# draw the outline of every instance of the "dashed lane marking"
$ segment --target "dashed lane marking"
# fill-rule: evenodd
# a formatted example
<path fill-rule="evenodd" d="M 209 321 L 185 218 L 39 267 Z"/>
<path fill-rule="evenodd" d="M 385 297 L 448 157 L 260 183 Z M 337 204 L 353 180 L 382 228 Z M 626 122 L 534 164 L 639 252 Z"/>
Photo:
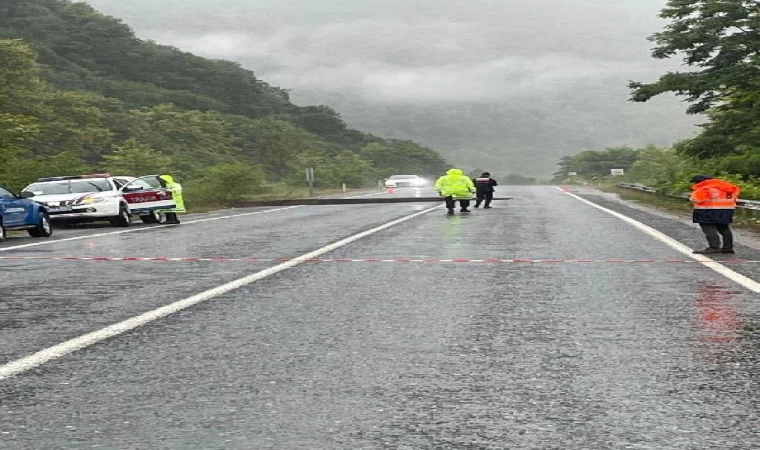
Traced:
<path fill-rule="evenodd" d="M 348 245 L 363 238 L 408 221 L 440 208 L 436 206 L 394 220 L 360 233 L 356 234 L 293 259 L 189 297 L 158 308 L 90 333 L 69 340 L 0 366 L 0 380 L 20 374 L 51 361 L 121 334 L 193 306 L 213 299 L 222 295 L 302 264 L 329 252 Z"/>
<path fill-rule="evenodd" d="M 457 258 L 446 259 L 440 258 L 312 258 L 303 261 L 305 262 L 338 263 L 420 263 L 427 264 L 446 263 L 469 264 L 628 264 L 701 264 L 701 261 L 680 259 L 535 259 L 518 258 L 514 259 L 488 258 L 483 259 Z M 142 257 L 132 256 L 122 257 L 100 256 L 0 256 L 0 261 L 81 261 L 104 262 L 214 262 L 218 263 L 235 262 L 261 263 L 268 262 L 289 262 L 298 258 L 220 257 Z M 760 260 L 728 259 L 720 261 L 723 264 L 759 264 Z"/>

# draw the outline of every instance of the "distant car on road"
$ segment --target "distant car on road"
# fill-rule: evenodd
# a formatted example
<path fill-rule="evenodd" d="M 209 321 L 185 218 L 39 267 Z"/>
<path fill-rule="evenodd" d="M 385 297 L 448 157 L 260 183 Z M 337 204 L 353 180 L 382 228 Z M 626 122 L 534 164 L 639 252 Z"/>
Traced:
<path fill-rule="evenodd" d="M 426 187 L 430 184 L 428 180 L 417 175 L 393 175 L 384 181 L 386 187 Z"/>
<path fill-rule="evenodd" d="M 109 221 L 113 226 L 126 227 L 131 226 L 132 216 L 139 216 L 144 223 L 156 223 L 160 221 L 158 211 L 176 207 L 171 192 L 161 186 L 158 176 L 152 175 L 138 178 L 126 176 L 112 176 L 108 174 L 94 174 L 88 175 L 41 178 L 24 189 L 21 195 L 45 206 L 52 220 L 75 222 Z"/>
<path fill-rule="evenodd" d="M 49 237 L 53 234 L 53 230 L 48 212 L 44 206 L 36 202 L 24 198 L 1 186 L 0 187 L 0 242 L 4 241 L 7 237 L 7 232 L 17 230 L 25 230 L 33 237 Z"/>

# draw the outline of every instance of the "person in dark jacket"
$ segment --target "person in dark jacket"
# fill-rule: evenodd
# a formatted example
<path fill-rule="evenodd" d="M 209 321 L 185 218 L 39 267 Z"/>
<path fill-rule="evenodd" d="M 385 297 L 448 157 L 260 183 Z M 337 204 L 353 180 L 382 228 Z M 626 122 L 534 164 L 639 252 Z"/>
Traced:
<path fill-rule="evenodd" d="M 480 176 L 474 180 L 474 182 L 476 189 L 476 201 L 475 208 L 479 208 L 482 202 L 484 204 L 484 209 L 491 209 L 490 205 L 493 199 L 495 188 L 499 184 L 491 176 L 490 172 L 483 172 Z"/>
<path fill-rule="evenodd" d="M 720 179 L 705 175 L 697 175 L 690 180 L 693 184 L 690 199 L 694 203 L 693 222 L 699 224 L 708 242 L 708 247 L 703 250 L 697 250 L 693 253 L 702 254 L 734 253 L 734 240 L 730 225 L 733 220 L 738 199 L 741 191 L 740 187 Z"/>

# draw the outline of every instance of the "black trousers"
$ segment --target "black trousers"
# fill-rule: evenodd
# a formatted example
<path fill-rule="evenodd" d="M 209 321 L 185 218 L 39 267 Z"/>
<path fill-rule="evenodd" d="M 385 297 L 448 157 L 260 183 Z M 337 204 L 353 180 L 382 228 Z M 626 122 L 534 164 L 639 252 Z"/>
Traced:
<path fill-rule="evenodd" d="M 447 209 L 452 210 L 455 208 L 457 199 L 455 201 L 450 195 L 449 197 L 445 197 L 445 200 Z M 467 209 L 470 205 L 470 200 L 459 200 L 460 206 L 462 210 Z"/>
<path fill-rule="evenodd" d="M 474 206 L 478 207 L 484 202 L 484 207 L 489 207 L 491 202 L 492 202 L 494 194 L 493 192 L 478 192 L 476 195 L 476 205 Z"/>
<path fill-rule="evenodd" d="M 729 224 L 699 224 L 708 242 L 709 247 L 714 248 L 733 249 L 734 241 L 733 235 Z M 721 236 L 722 238 L 722 247 L 721 244 Z"/>

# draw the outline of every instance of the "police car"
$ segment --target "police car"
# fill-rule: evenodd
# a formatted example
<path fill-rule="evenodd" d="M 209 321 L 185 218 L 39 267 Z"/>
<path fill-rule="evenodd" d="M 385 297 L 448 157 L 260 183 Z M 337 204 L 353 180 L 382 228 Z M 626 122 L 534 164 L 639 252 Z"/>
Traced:
<path fill-rule="evenodd" d="M 169 189 L 162 187 L 157 174 L 138 178 L 127 176 L 112 176 L 108 174 L 92 174 L 87 175 L 41 178 L 24 189 L 22 195 L 45 206 L 52 220 L 76 222 L 109 221 L 113 226 L 130 227 L 133 216 L 139 216 L 144 223 L 156 223 L 160 221 L 159 210 L 172 209 L 176 206 Z"/>
<path fill-rule="evenodd" d="M 425 187 L 429 185 L 429 181 L 417 175 L 394 175 L 385 180 L 385 187 L 389 188 L 392 187 L 410 187 L 421 188 Z"/>
<path fill-rule="evenodd" d="M 21 197 L 12 192 L 4 187 L 0 186 L 0 243 L 6 239 L 8 231 L 17 230 L 27 230 L 30 236 L 35 237 L 49 237 L 53 234 L 53 230 L 48 213 L 45 207 L 33 201 Z"/>

